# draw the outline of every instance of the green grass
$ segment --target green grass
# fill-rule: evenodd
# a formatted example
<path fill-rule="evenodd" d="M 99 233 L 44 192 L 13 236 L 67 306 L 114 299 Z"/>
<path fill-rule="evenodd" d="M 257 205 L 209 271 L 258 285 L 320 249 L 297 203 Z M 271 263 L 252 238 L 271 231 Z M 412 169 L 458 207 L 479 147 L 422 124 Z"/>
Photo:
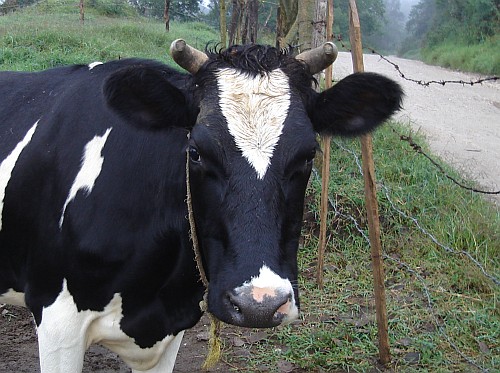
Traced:
<path fill-rule="evenodd" d="M 413 151 L 389 126 L 375 133 L 374 142 L 377 177 L 387 188 L 390 201 L 382 187 L 378 191 L 385 262 L 390 345 L 393 358 L 391 366 L 397 372 L 461 372 L 478 371 L 463 356 L 491 372 L 500 371 L 500 332 L 499 289 L 463 252 L 469 253 L 491 275 L 500 277 L 500 213 L 478 195 L 459 188 L 442 175 L 425 159 Z M 286 362 L 307 372 L 370 371 L 377 367 L 377 343 L 369 247 L 353 221 L 365 232 L 363 182 L 352 153 L 341 148 L 349 148 L 356 154 L 360 154 L 358 140 L 343 140 L 332 144 L 330 196 L 340 214 L 330 211 L 325 270 L 325 289 L 321 292 L 315 285 L 319 207 L 319 179 L 312 177 L 307 193 L 306 220 L 299 258 L 302 317 L 299 323 L 269 331 L 267 338 L 251 345 L 251 358 L 235 356 L 226 341 L 225 358 L 243 372 L 278 371 L 281 363 Z M 118 10 L 121 16 L 105 17 L 109 12 L 106 7 L 87 8 L 85 25 L 79 25 L 77 7 L 49 0 L 38 5 L 0 18 L 0 70 L 32 71 L 69 63 L 86 63 L 126 57 L 146 57 L 173 63 L 166 52 L 172 40 L 182 37 L 198 48 L 218 39 L 217 32 L 200 23 L 172 24 L 170 32 L 166 34 L 163 23 L 138 17 L 127 8 Z M 417 228 L 413 221 L 397 212 L 395 207 L 414 219 L 440 243 L 455 252 L 450 253 Z M 409 128 L 392 123 L 397 132 L 409 133 Z M 416 141 L 423 144 L 425 140 L 417 137 Z"/>
<path fill-rule="evenodd" d="M 425 62 L 450 68 L 465 71 L 476 72 L 493 75 L 500 75 L 500 36 L 497 35 L 480 44 L 470 45 L 458 42 L 448 42 L 431 47 L 422 49 L 422 56 Z"/>
<path fill-rule="evenodd" d="M 87 8 L 84 25 L 80 25 L 78 8 L 56 0 L 49 0 L 30 8 L 0 17 L 0 70 L 34 71 L 71 63 L 87 63 L 99 60 L 103 62 L 114 59 L 130 57 L 138 57 L 158 59 L 174 64 L 167 52 L 171 42 L 177 38 L 186 38 L 190 44 L 202 49 L 207 43 L 217 41 L 219 36 L 215 31 L 201 23 L 182 24 L 173 22 L 169 33 L 165 32 L 162 22 L 136 16 L 130 8 L 123 11 L 129 17 L 115 18 L 102 16 L 100 9 Z"/>
<path fill-rule="evenodd" d="M 498 306 L 498 288 L 463 252 L 470 253 L 490 275 L 499 277 L 500 261 L 500 212 L 480 197 L 454 185 L 423 157 L 415 153 L 396 133 L 410 133 L 408 128 L 394 123 L 378 131 L 374 137 L 374 152 L 378 179 L 387 189 L 379 187 L 379 205 L 382 227 L 382 242 L 384 247 L 389 333 L 392 356 L 391 369 L 403 372 L 472 372 L 480 370 L 465 361 L 461 354 L 485 370 L 500 371 L 500 314 Z M 364 214 L 363 181 L 353 156 L 347 149 L 360 154 L 358 140 L 337 141 L 342 147 L 332 144 L 330 196 L 340 214 L 331 211 L 329 217 L 329 240 L 325 263 L 325 288 L 320 292 L 315 283 L 320 181 L 313 178 L 308 190 L 307 221 L 303 231 L 303 244 L 300 252 L 302 317 L 301 323 L 274 330 L 266 342 L 255 347 L 248 362 L 250 372 L 265 364 L 270 371 L 275 371 L 279 361 L 286 360 L 308 372 L 337 371 L 369 371 L 377 366 L 378 352 L 369 245 L 351 220 L 355 219 L 367 235 L 367 224 Z M 410 219 L 401 215 L 394 207 L 414 219 L 446 249 L 436 244 L 429 235 L 422 233 Z M 287 346 L 286 351 L 272 347 L 277 346 Z M 418 143 L 425 144 L 424 139 L 416 137 Z M 449 168 L 451 175 L 461 178 Z"/>

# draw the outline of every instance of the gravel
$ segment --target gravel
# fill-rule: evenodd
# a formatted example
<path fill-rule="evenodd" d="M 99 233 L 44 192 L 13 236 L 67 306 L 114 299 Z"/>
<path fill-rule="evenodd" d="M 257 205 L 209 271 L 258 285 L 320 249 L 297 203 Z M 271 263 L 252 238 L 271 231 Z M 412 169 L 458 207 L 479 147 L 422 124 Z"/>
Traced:
<path fill-rule="evenodd" d="M 365 70 L 379 73 L 392 78 L 401 84 L 406 94 L 402 110 L 395 116 L 399 121 L 410 124 L 414 130 L 423 133 L 427 139 L 433 152 L 455 168 L 463 175 L 476 181 L 483 190 L 500 191 L 500 83 L 492 81 L 474 85 L 450 84 L 443 85 L 433 84 L 427 87 L 402 79 L 394 67 L 376 55 L 364 55 Z M 474 74 L 448 70 L 440 67 L 427 65 L 421 62 L 391 56 L 387 58 L 397 65 L 406 77 L 417 80 L 430 81 L 455 80 L 472 81 L 485 77 Z M 341 51 L 334 65 L 334 78 L 339 79 L 353 72 L 350 53 Z M 486 197 L 500 207 L 500 194 Z"/>

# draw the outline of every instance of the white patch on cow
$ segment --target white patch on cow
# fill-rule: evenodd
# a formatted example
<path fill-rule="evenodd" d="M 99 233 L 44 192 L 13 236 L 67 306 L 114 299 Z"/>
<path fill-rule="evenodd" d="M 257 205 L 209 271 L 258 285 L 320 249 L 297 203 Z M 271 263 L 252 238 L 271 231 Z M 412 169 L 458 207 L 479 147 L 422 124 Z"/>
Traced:
<path fill-rule="evenodd" d="M 0 304 L 4 303 L 7 304 L 26 307 L 24 293 L 14 291 L 13 289 L 9 289 L 6 293 L 2 294 L 0 294 Z"/>
<path fill-rule="evenodd" d="M 78 310 L 73 297 L 68 290 L 67 281 L 64 280 L 62 290 L 52 305 L 43 308 L 42 315 L 42 321 L 37 330 L 39 343 L 41 371 L 54 372 L 81 372 L 83 364 L 83 357 L 86 350 L 92 343 L 98 343 L 103 345 L 119 355 L 133 370 L 156 372 L 172 372 L 176 355 L 182 339 L 183 331 L 176 336 L 167 336 L 150 348 L 141 348 L 135 344 L 134 339 L 126 335 L 120 328 L 120 322 L 123 316 L 122 309 L 122 298 L 120 294 L 115 294 L 111 301 L 102 311 Z"/>
<path fill-rule="evenodd" d="M 108 128 L 103 136 L 96 136 L 90 141 L 86 145 L 84 149 L 80 170 L 75 179 L 63 207 L 59 225 L 60 229 L 63 225 L 65 212 L 68 204 L 75 198 L 78 191 L 83 190 L 87 196 L 90 194 L 94 186 L 95 182 L 101 171 L 104 160 L 101 154 L 109 134 L 112 128 Z"/>
<path fill-rule="evenodd" d="M 0 232 L 2 229 L 2 220 L 3 208 L 5 196 L 6 189 L 12 175 L 13 170 L 21 153 L 31 140 L 34 133 L 37 127 L 39 119 L 30 129 L 26 134 L 23 139 L 19 142 L 9 155 L 1 162 L 0 167 Z"/>
<path fill-rule="evenodd" d="M 278 293 L 287 294 L 291 294 L 291 299 L 286 305 L 287 308 L 285 313 L 286 315 L 284 323 L 293 321 L 298 317 L 299 313 L 294 296 L 293 288 L 290 281 L 281 277 L 264 264 L 259 271 L 259 275 L 251 278 L 251 280 L 246 282 L 241 286 L 235 289 L 236 294 L 237 293 L 245 292 L 243 288 L 253 288 L 264 289 L 270 295 Z"/>
<path fill-rule="evenodd" d="M 271 72 L 253 77 L 230 69 L 221 69 L 217 74 L 217 79 L 220 96 L 219 103 L 222 112 L 227 122 L 229 131 L 235 141 L 236 145 L 243 155 L 256 171 L 259 179 L 263 179 L 270 164 L 273 153 L 281 135 L 290 104 L 290 94 L 288 78 L 285 73 L 278 69 Z"/>
<path fill-rule="evenodd" d="M 273 271 L 272 271 L 268 266 L 264 265 L 260 268 L 258 277 L 252 277 L 250 282 L 248 282 L 248 285 L 261 288 L 275 288 L 282 291 L 293 291 L 292 285 L 288 279 L 284 279 Z"/>
<path fill-rule="evenodd" d="M 99 61 L 95 61 L 97 62 L 90 63 L 88 66 L 90 71 L 91 70 L 97 66 L 100 65 L 104 64 L 103 63 Z"/>

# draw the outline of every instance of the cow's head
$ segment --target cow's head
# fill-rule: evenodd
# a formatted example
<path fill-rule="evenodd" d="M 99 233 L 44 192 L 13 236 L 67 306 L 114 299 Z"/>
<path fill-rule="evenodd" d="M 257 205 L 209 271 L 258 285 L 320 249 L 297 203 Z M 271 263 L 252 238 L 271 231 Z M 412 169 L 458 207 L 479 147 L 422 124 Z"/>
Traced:
<path fill-rule="evenodd" d="M 191 131 L 186 150 L 188 154 L 193 207 L 204 266 L 210 283 L 208 297 L 209 310 L 224 322 L 247 327 L 269 327 L 293 320 L 298 316 L 297 255 L 305 191 L 317 147 L 316 134 L 351 136 L 369 132 L 400 108 L 402 90 L 396 83 L 380 75 L 369 73 L 351 75 L 320 94 L 313 91 L 313 75 L 332 63 L 331 46 L 294 57 L 269 46 L 236 46 L 217 52 L 201 53 L 178 40 L 171 45 L 174 59 L 193 75 L 188 89 L 179 89 L 159 74 L 154 78 L 143 78 L 156 73 L 141 72 L 140 82 L 151 81 L 151 88 L 138 88 L 135 101 L 140 108 L 139 114 L 126 107 L 131 117 L 155 127 L 183 122 Z M 111 79 L 106 94 L 111 105 L 121 90 L 116 90 Z M 127 92 L 133 90 L 132 74 L 127 72 Z M 130 100 L 116 100 L 130 106 Z"/>

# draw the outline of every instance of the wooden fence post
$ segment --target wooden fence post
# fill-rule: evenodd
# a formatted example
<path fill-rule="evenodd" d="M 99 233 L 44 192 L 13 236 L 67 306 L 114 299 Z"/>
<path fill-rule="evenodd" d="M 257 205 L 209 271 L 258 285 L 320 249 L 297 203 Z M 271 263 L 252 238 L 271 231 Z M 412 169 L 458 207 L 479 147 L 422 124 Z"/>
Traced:
<path fill-rule="evenodd" d="M 388 335 L 388 328 L 384 276 L 380 235 L 380 229 L 378 207 L 376 196 L 376 190 L 375 171 L 373 157 L 372 136 L 369 134 L 362 136 L 361 140 L 362 150 L 362 159 L 365 187 L 365 199 L 366 203 L 373 270 L 375 300 L 378 332 L 379 350 L 380 363 L 387 364 L 391 361 Z M 352 53 L 353 67 L 355 72 L 364 72 L 360 24 L 355 0 L 349 0 L 351 55 Z"/>
<path fill-rule="evenodd" d="M 326 250 L 326 233 L 328 213 L 328 190 L 330 171 L 330 158 L 331 136 L 324 136 L 322 141 L 323 145 L 323 151 L 322 170 L 321 174 L 322 178 L 322 183 L 320 207 L 320 234 L 319 238 L 316 280 L 319 289 L 323 290 L 324 254 Z M 326 39 L 329 40 L 332 33 L 333 21 L 333 0 L 328 0 L 327 4 L 326 25 Z M 331 64 L 325 71 L 325 89 L 331 88 L 332 84 L 333 68 Z"/>
<path fill-rule="evenodd" d="M 83 25 L 84 23 L 84 0 L 80 0 L 79 3 L 79 16 L 80 24 Z"/>

